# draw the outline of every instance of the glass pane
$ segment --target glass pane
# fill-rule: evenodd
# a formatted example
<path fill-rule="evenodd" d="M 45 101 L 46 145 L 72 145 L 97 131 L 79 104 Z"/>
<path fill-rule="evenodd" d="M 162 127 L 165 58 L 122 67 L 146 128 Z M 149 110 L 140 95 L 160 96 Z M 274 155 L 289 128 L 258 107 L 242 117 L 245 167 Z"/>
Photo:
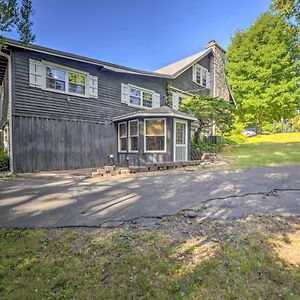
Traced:
<path fill-rule="evenodd" d="M 58 90 L 65 91 L 65 82 L 63 81 L 61 81 L 50 78 L 47 77 L 46 80 L 46 87 L 49 88 Z"/>
<path fill-rule="evenodd" d="M 202 85 L 205 86 L 206 86 L 207 80 L 207 71 L 203 69 L 202 70 Z"/>
<path fill-rule="evenodd" d="M 143 92 L 143 106 L 146 107 L 150 107 L 151 109 L 152 105 L 152 100 L 153 94 L 148 92 Z"/>
<path fill-rule="evenodd" d="M 137 89 L 133 88 L 130 88 L 130 103 L 136 105 L 140 106 L 141 104 L 141 91 Z"/>
<path fill-rule="evenodd" d="M 185 142 L 186 137 L 185 136 L 186 132 L 185 131 L 185 127 L 186 125 L 182 123 L 176 123 L 176 144 L 179 145 L 185 145 L 186 141 Z"/>
<path fill-rule="evenodd" d="M 120 150 L 122 151 L 126 151 L 127 149 L 127 138 L 120 138 Z"/>
<path fill-rule="evenodd" d="M 138 137 L 131 137 L 130 140 L 130 147 L 131 149 L 129 150 L 133 151 L 137 151 L 138 149 Z"/>
<path fill-rule="evenodd" d="M 127 137 L 127 128 L 126 123 L 123 123 L 119 125 L 119 136 L 122 137 Z"/>
<path fill-rule="evenodd" d="M 130 136 L 137 136 L 138 134 L 138 121 L 132 121 L 128 124 L 130 124 Z"/>
<path fill-rule="evenodd" d="M 77 84 L 69 83 L 69 92 L 81 94 L 83 94 L 84 96 L 85 92 L 85 87 L 86 86 Z"/>
<path fill-rule="evenodd" d="M 85 85 L 85 76 L 83 75 L 78 73 L 74 73 L 70 72 L 69 75 L 69 82 L 71 83 Z"/>
<path fill-rule="evenodd" d="M 164 150 L 164 136 L 147 136 L 146 139 L 146 150 L 149 151 L 160 151 Z"/>
<path fill-rule="evenodd" d="M 47 67 L 47 77 L 48 77 L 59 80 L 64 81 L 65 81 L 65 71 L 51 67 Z"/>
<path fill-rule="evenodd" d="M 165 120 L 146 120 L 146 135 L 164 135 L 165 132 L 164 131 Z"/>

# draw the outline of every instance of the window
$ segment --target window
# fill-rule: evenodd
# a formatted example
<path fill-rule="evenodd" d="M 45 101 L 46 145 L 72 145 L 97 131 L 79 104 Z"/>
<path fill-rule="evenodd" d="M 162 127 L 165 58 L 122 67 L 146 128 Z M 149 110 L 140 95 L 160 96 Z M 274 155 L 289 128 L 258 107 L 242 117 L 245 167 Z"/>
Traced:
<path fill-rule="evenodd" d="M 141 91 L 135 88 L 130 88 L 130 104 L 137 105 L 137 106 L 141 106 Z"/>
<path fill-rule="evenodd" d="M 166 150 L 166 123 L 165 119 L 145 119 L 145 152 L 165 152 Z"/>
<path fill-rule="evenodd" d="M 69 92 L 74 93 L 76 93 L 84 95 L 85 93 L 85 89 L 86 79 L 85 75 L 79 74 L 80 73 L 69 72 Z"/>
<path fill-rule="evenodd" d="M 144 107 L 148 108 L 152 108 L 153 106 L 153 93 L 139 89 L 135 87 L 130 87 L 130 98 L 129 100 L 131 105 Z"/>
<path fill-rule="evenodd" d="M 119 152 L 126 152 L 127 150 L 127 123 L 125 122 L 121 123 L 119 123 L 118 126 L 119 145 Z"/>
<path fill-rule="evenodd" d="M 199 65 L 194 65 L 193 70 L 193 81 L 198 84 L 205 87 L 208 87 L 208 79 L 209 75 L 208 70 L 203 67 Z"/>
<path fill-rule="evenodd" d="M 129 151 L 132 152 L 137 152 L 138 150 L 138 136 L 139 132 L 138 125 L 138 120 L 132 120 L 134 121 L 129 121 Z"/>
<path fill-rule="evenodd" d="M 60 69 L 52 67 L 46 67 L 46 88 L 54 89 L 56 90 L 65 91 L 65 86 L 66 72 Z"/>
<path fill-rule="evenodd" d="M 79 95 L 86 96 L 86 89 L 87 75 L 82 73 L 77 72 L 67 68 L 65 69 L 54 66 L 48 65 L 46 68 L 46 86 L 45 84 L 46 89 L 49 89 L 67 93 L 70 94 L 74 94 Z"/>

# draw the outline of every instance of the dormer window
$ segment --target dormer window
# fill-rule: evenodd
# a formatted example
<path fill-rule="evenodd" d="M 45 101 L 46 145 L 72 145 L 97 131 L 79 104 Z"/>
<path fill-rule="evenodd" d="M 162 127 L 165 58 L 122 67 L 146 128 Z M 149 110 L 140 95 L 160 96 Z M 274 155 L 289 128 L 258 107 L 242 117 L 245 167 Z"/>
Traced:
<path fill-rule="evenodd" d="M 197 64 L 193 66 L 193 81 L 199 85 L 200 85 L 204 87 L 209 88 L 209 73 L 207 69 Z"/>

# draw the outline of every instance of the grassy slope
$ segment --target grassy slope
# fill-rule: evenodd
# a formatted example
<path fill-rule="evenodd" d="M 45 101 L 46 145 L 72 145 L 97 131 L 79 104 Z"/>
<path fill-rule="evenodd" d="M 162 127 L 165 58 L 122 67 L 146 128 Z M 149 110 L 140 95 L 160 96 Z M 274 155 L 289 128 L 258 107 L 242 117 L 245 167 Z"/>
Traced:
<path fill-rule="evenodd" d="M 258 218 L 227 223 L 195 222 L 190 226 L 177 215 L 160 229 L 147 231 L 143 230 L 108 229 L 82 229 L 30 230 L 0 229 L 0 299 L 7 299 L 170 299 L 299 299 L 300 295 L 300 269 L 292 263 L 300 263 L 297 242 L 300 236 L 300 224 L 298 219 L 268 218 Z M 288 247 L 289 257 L 285 257 L 285 247 Z"/>
<path fill-rule="evenodd" d="M 223 152 L 223 154 L 234 159 L 230 165 L 230 166 L 240 168 L 259 166 L 270 166 L 282 164 L 300 163 L 300 132 L 290 133 L 277 134 L 248 138 L 246 143 L 227 147 Z"/>

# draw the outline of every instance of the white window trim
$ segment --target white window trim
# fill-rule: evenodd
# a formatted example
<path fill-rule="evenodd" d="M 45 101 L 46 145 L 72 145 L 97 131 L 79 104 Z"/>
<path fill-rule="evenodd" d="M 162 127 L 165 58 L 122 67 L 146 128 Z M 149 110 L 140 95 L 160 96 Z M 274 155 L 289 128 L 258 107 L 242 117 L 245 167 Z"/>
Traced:
<path fill-rule="evenodd" d="M 128 121 L 128 152 L 131 153 L 138 153 L 139 151 L 139 120 L 137 119 L 132 120 Z M 133 122 L 137 122 L 137 135 L 132 136 L 138 138 L 138 150 L 132 150 L 131 147 L 131 138 L 130 127 L 130 123 L 132 123 Z"/>
<path fill-rule="evenodd" d="M 167 125 L 166 118 L 145 118 L 144 121 L 144 153 L 166 153 L 167 151 Z M 146 131 L 146 121 L 148 120 L 164 120 L 164 150 L 146 150 L 146 136 L 147 138 Z M 156 135 L 157 136 L 162 136 L 160 135 Z M 150 135 L 150 136 L 154 136 L 154 135 Z"/>
<path fill-rule="evenodd" d="M 174 148 L 173 153 L 174 151 L 173 158 L 174 163 L 176 160 L 176 145 L 177 147 L 176 138 L 176 132 L 177 128 L 176 123 L 180 123 L 185 124 L 185 141 L 186 153 L 185 158 L 187 162 L 188 154 L 188 122 L 183 120 L 174 118 L 174 131 L 173 136 Z M 180 146 L 179 144 L 178 146 Z"/>
<path fill-rule="evenodd" d="M 128 106 L 141 108 L 145 109 L 149 109 L 153 108 L 153 103 L 154 97 L 155 92 L 154 91 L 139 87 L 140 86 L 136 86 L 134 85 L 128 84 L 129 90 Z M 130 88 L 132 88 L 137 89 L 141 91 L 141 105 L 137 105 L 130 103 Z M 142 105 L 143 103 L 143 92 L 147 92 L 152 94 L 152 107 L 147 107 Z"/>
<path fill-rule="evenodd" d="M 202 87 L 209 89 L 208 83 L 209 79 L 207 78 L 206 82 L 206 86 L 202 84 L 203 80 L 202 74 L 202 70 L 205 70 L 207 72 L 207 76 L 209 76 L 209 70 L 204 67 L 198 64 L 195 64 L 193 67 L 193 82 Z M 199 68 L 200 70 L 200 75 L 201 83 L 198 83 L 196 79 L 196 69 Z"/>
<path fill-rule="evenodd" d="M 128 151 L 128 125 L 126 121 L 124 122 L 122 122 L 118 123 L 118 152 L 121 153 L 127 153 Z M 121 124 L 125 124 L 126 126 L 126 135 L 127 141 L 126 146 L 127 144 L 127 150 L 120 150 L 120 128 Z"/>
<path fill-rule="evenodd" d="M 85 72 L 75 69 L 67 67 L 57 64 L 46 61 L 41 61 L 43 65 L 42 84 L 42 90 L 50 91 L 53 92 L 58 93 L 75 96 L 86 98 L 89 98 L 89 73 Z M 47 67 L 51 67 L 56 68 L 65 72 L 65 91 L 61 91 L 59 90 L 46 87 L 46 72 Z M 85 76 L 85 94 L 84 94 L 75 93 L 67 91 L 69 90 L 69 73 L 73 73 L 71 72 L 80 74 L 84 76 Z"/>

